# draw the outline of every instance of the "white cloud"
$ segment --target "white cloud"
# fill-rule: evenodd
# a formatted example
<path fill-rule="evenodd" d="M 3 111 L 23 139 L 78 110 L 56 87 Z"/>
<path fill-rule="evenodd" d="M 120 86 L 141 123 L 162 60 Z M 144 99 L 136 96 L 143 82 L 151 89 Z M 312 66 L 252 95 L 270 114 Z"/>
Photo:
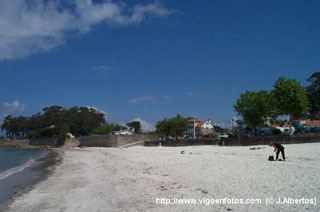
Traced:
<path fill-rule="evenodd" d="M 157 3 L 152 3 L 145 5 L 138 5 L 128 8 L 125 4 L 115 3 L 111 1 L 104 1 L 100 3 L 96 3 L 92 0 L 71 0 L 67 1 L 57 0 L 0 0 L 0 60 L 9 60 L 28 56 L 34 54 L 48 51 L 64 43 L 70 32 L 76 32 L 85 33 L 90 31 L 95 24 L 104 23 L 111 25 L 122 26 L 130 24 L 137 24 L 148 18 L 168 16 L 172 12 Z"/>
<path fill-rule="evenodd" d="M 14 100 L 12 103 L 6 102 L 4 102 L 0 108 L 0 121 L 2 121 L 2 119 L 8 115 L 12 115 L 22 113 L 25 111 L 26 104 L 22 103 L 21 104 L 18 100 Z"/>
<path fill-rule="evenodd" d="M 193 97 L 200 97 L 207 98 L 211 98 L 214 96 L 210 95 L 197 92 L 190 92 L 192 91 L 188 92 L 187 91 L 186 96 Z"/>
<path fill-rule="evenodd" d="M 154 123 L 150 123 L 146 121 L 139 118 L 136 118 L 131 121 L 139 121 L 141 125 L 143 133 L 144 132 L 148 132 L 155 131 L 155 125 Z"/>
<path fill-rule="evenodd" d="M 136 104 L 142 102 L 150 101 L 154 101 L 155 99 L 155 97 L 154 96 L 146 95 L 144 96 L 138 96 L 129 100 L 130 103 L 134 103 Z"/>
<path fill-rule="evenodd" d="M 169 94 L 167 94 L 162 97 L 165 99 L 169 99 L 173 97 Z"/>
<path fill-rule="evenodd" d="M 26 104 L 22 104 L 17 100 L 16 100 L 11 103 L 5 102 L 3 104 L 2 110 L 8 112 L 6 113 L 11 112 L 23 112 L 25 109 Z"/>

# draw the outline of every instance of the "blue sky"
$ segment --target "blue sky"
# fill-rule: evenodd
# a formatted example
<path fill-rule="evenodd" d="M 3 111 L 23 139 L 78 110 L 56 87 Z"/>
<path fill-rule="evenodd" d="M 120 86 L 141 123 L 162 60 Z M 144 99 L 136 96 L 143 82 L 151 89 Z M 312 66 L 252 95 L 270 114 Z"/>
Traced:
<path fill-rule="evenodd" d="M 233 106 L 239 94 L 247 90 L 271 89 L 277 78 L 283 76 L 295 78 L 303 84 L 307 85 L 306 79 L 313 73 L 319 71 L 320 29 L 320 1 L 282 0 L 233 0 L 221 1 L 209 0 L 197 1 L 193 0 L 149 1 L 126 0 L 120 1 L 102 1 L 80 0 L 56 1 L 47 0 L 31 1 L 21 0 L 17 3 L 10 0 L 1 0 L 0 5 L 0 105 L 0 117 L 8 114 L 19 115 L 29 115 L 40 111 L 43 107 L 52 105 L 73 106 L 93 106 L 106 113 L 108 122 L 122 123 L 138 118 L 146 121 L 147 127 L 152 128 L 152 124 L 165 117 L 171 117 L 179 113 L 185 116 L 196 116 L 200 119 L 212 119 L 213 122 L 226 124 L 236 114 L 233 110 Z"/>

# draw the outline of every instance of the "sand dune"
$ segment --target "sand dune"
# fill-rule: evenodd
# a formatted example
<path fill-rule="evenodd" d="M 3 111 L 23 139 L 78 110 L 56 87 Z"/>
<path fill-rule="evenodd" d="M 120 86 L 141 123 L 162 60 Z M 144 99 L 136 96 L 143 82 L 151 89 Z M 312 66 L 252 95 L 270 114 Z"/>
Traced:
<path fill-rule="evenodd" d="M 264 200 L 268 197 L 316 198 L 320 200 L 319 196 L 320 186 L 320 144 L 304 144 L 286 145 L 287 162 L 267 162 L 268 155 L 272 153 L 272 148 L 268 147 L 258 150 L 249 150 L 249 147 L 230 147 L 208 146 L 180 147 L 141 147 L 119 148 L 95 148 L 63 150 L 63 158 L 62 162 L 48 179 L 38 184 L 28 193 L 16 199 L 10 207 L 10 211 L 20 212 L 35 211 L 120 211 L 271 211 L 320 211 L 320 207 L 316 205 L 298 204 L 291 205 L 285 204 L 278 204 L 266 205 Z M 187 204 L 179 205 L 172 205 L 156 204 L 156 198 L 173 198 L 218 199 L 225 198 L 262 198 L 262 204 L 246 205 L 221 204 L 215 205 L 191 205 Z M 183 149 L 186 154 L 179 154 Z"/>

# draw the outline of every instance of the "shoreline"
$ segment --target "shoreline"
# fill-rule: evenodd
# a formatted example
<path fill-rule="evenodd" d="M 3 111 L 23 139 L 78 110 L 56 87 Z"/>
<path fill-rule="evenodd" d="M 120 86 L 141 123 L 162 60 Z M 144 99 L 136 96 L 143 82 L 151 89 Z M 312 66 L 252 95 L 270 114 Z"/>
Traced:
<path fill-rule="evenodd" d="M 21 178 L 23 177 L 23 173 L 24 171 L 33 173 L 33 175 L 37 174 L 35 172 L 39 173 L 38 179 L 34 181 L 30 181 L 27 185 L 19 186 L 21 188 L 16 191 L 13 192 L 10 196 L 7 201 L 0 203 L 0 212 L 4 212 L 8 210 L 11 204 L 18 198 L 34 189 L 37 184 L 43 181 L 44 181 L 53 174 L 55 168 L 61 161 L 62 157 L 60 151 L 56 149 L 50 149 L 46 150 L 48 151 L 47 155 L 42 158 L 37 159 L 36 162 L 37 164 L 33 166 L 28 168 L 28 170 L 23 170 L 22 173 L 19 173 Z M 7 148 L 17 148 L 16 147 L 11 147 L 4 147 Z M 33 148 L 31 148 L 32 149 L 39 148 L 37 147 Z M 14 186 L 15 189 L 18 186 Z M 25 149 L 29 149 L 29 148 L 22 148 Z"/>

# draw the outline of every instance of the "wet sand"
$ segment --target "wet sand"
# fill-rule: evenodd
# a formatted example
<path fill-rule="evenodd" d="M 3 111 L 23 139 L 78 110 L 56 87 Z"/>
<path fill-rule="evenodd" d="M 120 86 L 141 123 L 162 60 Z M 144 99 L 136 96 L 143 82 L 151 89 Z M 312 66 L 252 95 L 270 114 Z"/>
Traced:
<path fill-rule="evenodd" d="M 9 207 L 15 199 L 27 193 L 33 189 L 37 183 L 47 179 L 53 171 L 54 165 L 58 164 L 61 160 L 61 156 L 57 152 L 49 150 L 46 156 L 42 158 L 35 161 L 35 164 L 16 174 L 0 182 L 1 189 L 8 194 L 8 199 L 4 202 L 0 203 L 0 212 L 7 211 Z"/>

